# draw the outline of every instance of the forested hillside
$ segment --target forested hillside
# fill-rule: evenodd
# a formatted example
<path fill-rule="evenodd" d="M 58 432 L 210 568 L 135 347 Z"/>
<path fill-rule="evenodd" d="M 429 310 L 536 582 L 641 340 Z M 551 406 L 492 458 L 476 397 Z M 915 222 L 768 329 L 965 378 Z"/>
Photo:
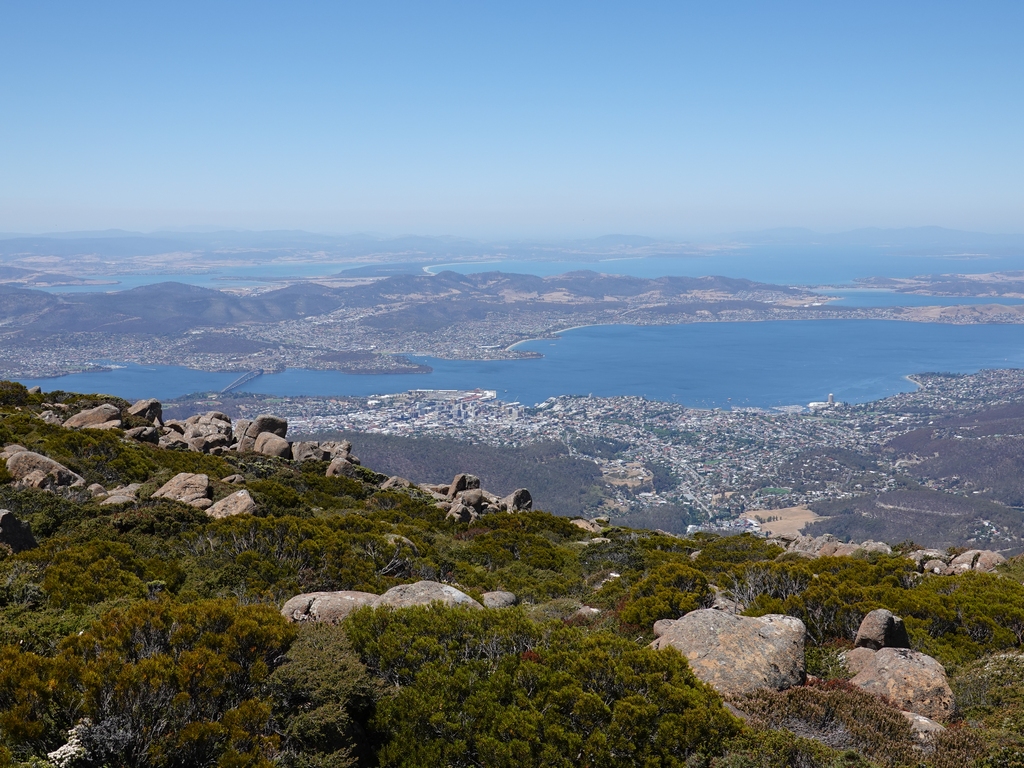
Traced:
<path fill-rule="evenodd" d="M 114 397 L 28 392 L 18 384 L 1 383 L 0 396 L 0 526 L 0 766 L 668 766 L 712 768 L 880 766 L 1011 766 L 1024 764 L 1024 567 L 1016 560 L 985 573 L 977 556 L 957 576 L 930 573 L 910 541 L 893 548 L 854 548 L 849 556 L 810 556 L 752 536 L 684 538 L 608 525 L 603 518 L 574 521 L 535 510 L 454 514 L 485 494 L 466 477 L 429 490 L 399 482 L 345 459 L 299 461 L 246 449 L 245 439 L 219 455 L 139 441 L 159 420 Z M 796 682 L 739 692 L 707 681 L 706 670 L 671 644 L 687 620 L 710 615 L 739 625 L 763 616 L 767 626 L 799 627 L 798 644 L 789 649 Z M 932 658 L 951 694 L 920 701 L 943 715 L 912 720 L 903 701 L 874 693 L 852 666 L 889 650 L 906 658 Z M 883 607 L 900 617 L 909 647 L 865 648 L 863 619 Z M 68 423 L 102 405 L 119 426 L 71 428 L 52 422 L 56 409 Z M 206 495 L 182 502 L 168 496 L 181 475 L 207 478 Z M 255 445 L 301 457 L 310 448 L 264 431 Z M 316 614 L 317 600 L 357 599 L 364 607 Z M 409 601 L 417 590 L 455 597 L 426 605 Z M 733 660 L 742 667 L 764 650 L 754 645 Z M 464 455 L 460 471 L 477 470 Z M 231 506 L 242 495 L 252 506 Z"/>

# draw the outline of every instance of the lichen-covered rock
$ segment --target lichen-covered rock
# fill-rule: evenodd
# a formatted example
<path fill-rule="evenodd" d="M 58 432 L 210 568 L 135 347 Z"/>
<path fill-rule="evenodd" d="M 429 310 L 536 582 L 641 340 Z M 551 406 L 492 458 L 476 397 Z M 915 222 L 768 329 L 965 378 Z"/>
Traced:
<path fill-rule="evenodd" d="M 493 591 L 484 593 L 482 596 L 483 605 L 487 608 L 497 609 L 511 607 L 518 603 L 518 598 L 514 593 L 505 591 Z"/>
<path fill-rule="evenodd" d="M 281 613 L 288 621 L 297 622 L 309 621 L 331 623 L 337 623 L 355 610 L 364 606 L 371 605 L 378 600 L 379 595 L 357 591 L 338 591 L 336 592 L 317 592 L 301 594 L 289 599 L 281 609 Z"/>
<path fill-rule="evenodd" d="M 483 609 L 482 605 L 468 595 L 452 586 L 430 581 L 421 581 L 413 584 L 396 586 L 390 589 L 378 598 L 374 603 L 374 607 L 390 606 L 397 608 L 424 605 L 436 602 L 451 606 L 461 606 L 479 609 Z"/>
<path fill-rule="evenodd" d="M 650 645 L 656 649 L 673 647 L 687 657 L 691 668 L 697 676 L 723 694 L 745 694 L 761 688 L 781 690 L 804 683 L 806 677 L 804 653 L 806 630 L 802 621 L 792 617 L 773 614 L 755 618 L 738 616 L 714 609 L 698 609 L 667 625 L 659 621 L 660 636 Z"/>
<path fill-rule="evenodd" d="M 31 531 L 29 524 L 19 520 L 11 511 L 4 509 L 0 509 L 0 545 L 6 545 L 14 554 L 37 547 L 37 543 Z"/>
<path fill-rule="evenodd" d="M 875 650 L 885 647 L 902 648 L 909 648 L 910 644 L 908 635 L 902 619 L 894 615 L 891 611 L 884 609 L 877 609 L 868 613 L 862 621 L 858 630 L 855 641 L 855 647 L 865 647 Z"/>
<path fill-rule="evenodd" d="M 121 427 L 120 410 L 112 404 L 103 404 L 95 408 L 84 410 L 70 417 L 63 423 L 66 428 L 81 428 L 104 429 Z"/>
<path fill-rule="evenodd" d="M 930 742 L 937 734 L 946 730 L 945 727 L 931 719 L 919 714 L 913 712 L 903 711 L 901 713 L 906 717 L 910 724 L 911 731 L 916 740 L 924 744 Z"/>
<path fill-rule="evenodd" d="M 213 518 L 221 518 L 238 515 L 251 514 L 255 512 L 257 508 L 255 502 L 247 490 L 240 490 L 226 497 L 215 503 L 206 510 L 207 515 Z"/>
<path fill-rule="evenodd" d="M 204 509 L 213 504 L 209 498 L 211 491 L 209 479 L 206 474 L 179 473 L 154 493 L 151 498 L 164 498 L 177 501 Z"/>
<path fill-rule="evenodd" d="M 82 487 L 86 484 L 84 479 L 61 464 L 45 456 L 31 451 L 22 450 L 7 454 L 6 462 L 7 470 L 13 476 L 20 487 L 29 487 L 47 490 Z"/>
<path fill-rule="evenodd" d="M 943 666 L 932 657 L 906 648 L 881 648 L 869 657 L 865 655 L 859 671 L 850 682 L 868 693 L 886 697 L 902 709 L 940 720 L 948 718 L 954 711 L 954 699 Z"/>

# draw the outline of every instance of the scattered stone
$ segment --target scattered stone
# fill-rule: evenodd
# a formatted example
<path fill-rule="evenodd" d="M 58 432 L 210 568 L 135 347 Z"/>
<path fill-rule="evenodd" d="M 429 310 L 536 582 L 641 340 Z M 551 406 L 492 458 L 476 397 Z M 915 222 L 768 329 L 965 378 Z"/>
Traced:
<path fill-rule="evenodd" d="M 256 504 L 247 490 L 240 490 L 215 503 L 207 509 L 207 514 L 211 517 L 216 519 L 232 516 L 246 514 L 253 514 L 256 510 Z"/>
<path fill-rule="evenodd" d="M 886 647 L 895 648 L 909 648 L 910 644 L 908 635 L 903 620 L 886 609 L 877 609 L 868 613 L 862 621 L 858 630 L 855 641 L 855 647 L 864 647 L 876 650 Z"/>
<path fill-rule="evenodd" d="M 281 609 L 281 613 L 288 621 L 295 622 L 313 621 L 314 622 L 337 623 L 350 613 L 364 606 L 371 605 L 380 597 L 371 593 L 355 591 L 338 591 L 336 592 L 316 592 L 297 595 L 287 601 Z"/>
<path fill-rule="evenodd" d="M 381 490 L 400 489 L 407 489 L 416 487 L 412 482 L 404 478 L 397 476 L 392 476 L 385 481 L 380 486 Z"/>
<path fill-rule="evenodd" d="M 14 554 L 37 547 L 37 543 L 31 531 L 29 524 L 18 519 L 10 510 L 0 509 L 0 545 L 6 545 Z"/>
<path fill-rule="evenodd" d="M 244 485 L 246 482 L 244 475 L 235 473 L 224 478 L 222 478 L 221 482 L 229 484 L 240 485 Z"/>
<path fill-rule="evenodd" d="M 659 621 L 660 636 L 650 645 L 656 649 L 672 647 L 683 653 L 697 676 L 724 695 L 745 694 L 761 688 L 780 690 L 803 684 L 806 677 L 804 655 L 806 630 L 802 621 L 793 617 L 772 614 L 755 618 L 738 616 L 712 609 L 697 609 L 666 625 Z"/>
<path fill-rule="evenodd" d="M 263 432 L 255 439 L 253 450 L 258 453 L 288 459 L 292 459 L 291 446 L 287 440 L 271 432 Z"/>
<path fill-rule="evenodd" d="M 953 559 L 949 564 L 948 575 L 954 575 L 971 570 L 988 573 L 993 573 L 998 565 L 1006 562 L 1006 558 L 996 552 L 989 550 L 968 550 Z"/>
<path fill-rule="evenodd" d="M 213 504 L 209 497 L 211 490 L 208 476 L 204 474 L 196 474 L 184 472 L 178 474 L 152 494 L 152 498 L 164 498 L 177 501 L 200 508 L 207 508 Z"/>
<path fill-rule="evenodd" d="M 869 656 L 864 655 L 863 663 L 858 662 L 859 670 L 850 683 L 873 695 L 886 697 L 902 709 L 936 719 L 945 719 L 954 713 L 954 700 L 943 666 L 932 657 L 909 649 L 884 647 Z"/>
<path fill-rule="evenodd" d="M 330 455 L 327 451 L 320 447 L 318 442 L 300 441 L 291 444 L 292 459 L 297 462 L 310 461 L 323 461 L 328 459 Z"/>
<path fill-rule="evenodd" d="M 37 417 L 47 424 L 56 425 L 63 425 L 63 419 L 54 410 L 43 410 Z"/>
<path fill-rule="evenodd" d="M 9 453 L 6 459 L 7 470 L 15 479 L 20 487 L 28 487 L 54 491 L 58 489 L 83 487 L 85 483 L 83 478 L 52 459 L 30 451 L 22 450 Z"/>
<path fill-rule="evenodd" d="M 601 526 L 590 520 L 579 518 L 569 521 L 574 525 L 590 533 L 601 533 Z"/>
<path fill-rule="evenodd" d="M 137 501 L 137 494 L 142 485 L 138 483 L 134 483 L 126 486 L 120 486 L 111 490 L 103 501 L 99 502 L 101 506 L 113 505 L 118 504 L 133 503 Z"/>
<path fill-rule="evenodd" d="M 326 471 L 326 476 L 343 476 L 351 478 L 356 478 L 358 474 L 356 469 L 356 465 L 343 458 L 335 458 L 329 465 Z"/>
<path fill-rule="evenodd" d="M 125 437 L 141 442 L 145 442 L 154 444 L 158 444 L 160 436 L 156 428 L 148 426 L 143 426 L 130 429 L 125 432 Z"/>
<path fill-rule="evenodd" d="M 483 594 L 482 597 L 484 607 L 494 609 L 498 609 L 511 607 L 517 604 L 518 600 L 517 596 L 513 593 L 505 591 L 491 591 Z"/>
<path fill-rule="evenodd" d="M 397 586 L 390 589 L 378 598 L 374 603 L 374 607 L 390 606 L 400 608 L 422 605 L 439 602 L 449 606 L 464 606 L 482 610 L 482 605 L 465 593 L 451 586 L 431 581 L 421 581 L 414 584 Z"/>
<path fill-rule="evenodd" d="M 944 726 L 922 715 L 913 712 L 903 711 L 900 713 L 909 721 L 912 734 L 918 742 L 925 743 L 930 742 L 936 734 L 940 733 L 946 730 Z"/>
<path fill-rule="evenodd" d="M 102 429 L 118 428 L 121 426 L 120 411 L 117 407 L 111 404 L 103 404 L 94 408 L 81 411 L 67 419 L 63 425 L 67 428 L 79 428 Z"/>
<path fill-rule="evenodd" d="M 157 399 L 144 399 L 136 402 L 126 410 L 129 414 L 149 421 L 156 426 L 161 426 L 162 422 L 162 405 Z"/>

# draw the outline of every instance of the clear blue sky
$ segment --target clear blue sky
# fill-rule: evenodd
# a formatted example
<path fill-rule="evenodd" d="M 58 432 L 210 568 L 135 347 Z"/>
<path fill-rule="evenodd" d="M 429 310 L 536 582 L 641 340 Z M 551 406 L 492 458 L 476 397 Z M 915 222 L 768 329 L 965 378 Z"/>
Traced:
<path fill-rule="evenodd" d="M 572 236 L 622 232 L 683 237 L 748 228 L 800 226 L 829 230 L 866 226 L 934 225 L 1004 232 L 1024 230 L 1024 3 L 848 2 L 571 3 L 567 2 L 153 3 L 11 2 L 0 3 L 0 231 L 215 226 L 489 236 Z"/>

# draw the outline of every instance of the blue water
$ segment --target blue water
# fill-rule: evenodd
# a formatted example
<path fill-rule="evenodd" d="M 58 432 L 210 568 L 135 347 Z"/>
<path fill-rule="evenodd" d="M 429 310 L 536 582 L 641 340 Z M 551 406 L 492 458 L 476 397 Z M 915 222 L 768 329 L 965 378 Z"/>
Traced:
<path fill-rule="evenodd" d="M 1024 268 L 1024 253 L 1013 255 L 981 255 L 965 259 L 959 256 L 902 254 L 883 248 L 858 246 L 759 246 L 725 249 L 706 254 L 616 258 L 586 261 L 492 260 L 431 265 L 428 270 L 435 273 L 446 269 L 466 274 L 498 270 L 548 276 L 584 269 L 605 273 L 647 278 L 666 276 L 692 276 L 715 275 L 788 285 L 846 285 L 859 278 L 878 276 L 901 278 L 944 273 L 977 273 Z"/>
<path fill-rule="evenodd" d="M 997 367 L 1024 367 L 1024 325 L 950 325 L 884 321 L 790 321 L 754 323 L 717 323 L 651 327 L 619 326 L 588 327 L 565 332 L 560 339 L 524 342 L 519 348 L 541 352 L 544 358 L 512 361 L 451 361 L 421 358 L 435 369 L 431 374 L 356 375 L 295 369 L 258 378 L 242 389 L 247 391 L 284 396 L 311 395 L 365 395 L 401 392 L 416 388 L 457 389 L 496 389 L 503 400 L 534 404 L 562 394 L 633 395 L 679 402 L 693 407 L 772 406 L 802 404 L 834 394 L 840 401 L 863 402 L 914 389 L 905 375 L 928 371 L 968 372 Z M 220 390 L 238 375 L 200 372 L 178 367 L 130 365 L 113 371 L 71 375 L 54 379 L 22 380 L 25 384 L 72 391 L 105 392 L 130 399 L 146 397 L 169 399 L 189 393 Z"/>

